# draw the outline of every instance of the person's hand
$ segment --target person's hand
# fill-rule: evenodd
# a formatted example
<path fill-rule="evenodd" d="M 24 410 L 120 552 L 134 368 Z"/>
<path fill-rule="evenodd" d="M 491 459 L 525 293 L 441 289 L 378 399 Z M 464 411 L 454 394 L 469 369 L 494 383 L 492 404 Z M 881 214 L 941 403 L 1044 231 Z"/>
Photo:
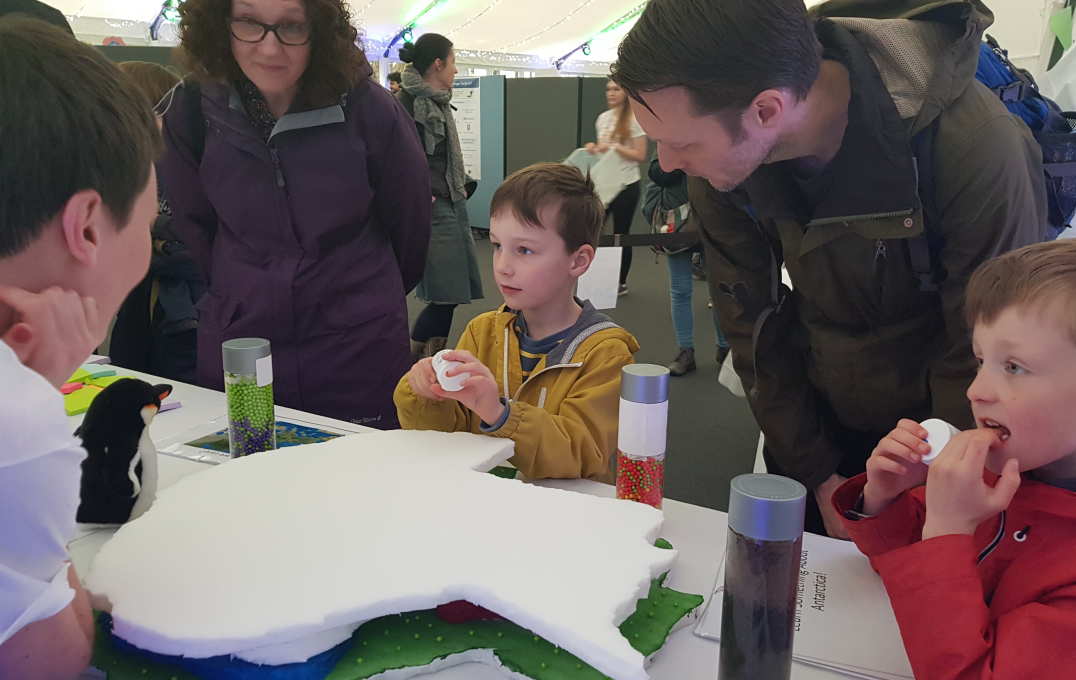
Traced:
<path fill-rule="evenodd" d="M 591 141 L 584 146 L 584 150 L 594 155 L 597 151 L 597 145 Z"/>
<path fill-rule="evenodd" d="M 431 391 L 443 398 L 455 399 L 475 413 L 487 424 L 495 424 L 503 414 L 505 407 L 500 400 L 498 386 L 490 370 L 470 352 L 466 350 L 452 350 L 443 355 L 446 360 L 462 362 L 449 368 L 445 373 L 446 377 L 452 377 L 464 373 L 470 374 L 459 391 L 451 392 L 443 390 L 439 383 L 432 386 Z"/>
<path fill-rule="evenodd" d="M 926 482 L 929 467 L 921 462 L 922 456 L 930 453 L 930 446 L 925 440 L 928 434 L 925 428 L 911 419 L 901 419 L 893 430 L 877 444 L 866 464 L 867 482 L 863 491 L 863 513 L 870 515 L 878 514 L 902 493 Z"/>
<path fill-rule="evenodd" d="M 13 323 L 0 338 L 15 352 L 21 363 L 43 376 L 48 382 L 58 389 L 105 339 L 107 321 L 102 321 L 95 300 L 72 291 L 54 287 L 35 293 L 9 286 L 0 286 L 0 305 L 5 305 L 14 311 Z"/>
<path fill-rule="evenodd" d="M 423 398 L 440 401 L 444 398 L 433 391 L 433 387 L 439 387 L 435 372 L 432 365 L 432 358 L 423 358 L 415 363 L 407 374 L 408 383 L 412 391 L 417 395 Z"/>
<path fill-rule="evenodd" d="M 949 534 L 973 534 L 979 524 L 1005 510 L 1009 505 L 1021 482 L 1018 460 L 1008 459 L 995 486 L 991 487 L 983 478 L 986 458 L 991 448 L 999 442 L 996 432 L 985 427 L 956 434 L 930 466 L 926 489 L 926 518 L 922 534 L 922 540 Z"/>
<path fill-rule="evenodd" d="M 600 143 L 595 146 L 595 153 L 605 153 L 612 147 L 608 144 L 604 143 Z"/>
<path fill-rule="evenodd" d="M 824 524 L 827 533 L 830 537 L 848 540 L 849 536 L 838 513 L 832 503 L 832 496 L 839 486 L 845 482 L 847 478 L 835 473 L 815 488 L 814 493 Z"/>

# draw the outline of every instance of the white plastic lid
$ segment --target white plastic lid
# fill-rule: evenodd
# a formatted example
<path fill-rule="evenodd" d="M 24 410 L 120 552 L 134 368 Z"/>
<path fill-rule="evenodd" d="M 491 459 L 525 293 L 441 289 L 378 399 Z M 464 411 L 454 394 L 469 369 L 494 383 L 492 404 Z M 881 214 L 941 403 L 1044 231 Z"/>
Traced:
<path fill-rule="evenodd" d="M 927 441 L 931 448 L 929 453 L 922 456 L 921 461 L 925 464 L 929 465 L 938 456 L 948 443 L 952 437 L 960 431 L 945 421 L 937 418 L 933 418 L 922 422 L 921 426 L 925 428 L 928 432 Z"/>
<path fill-rule="evenodd" d="M 459 391 L 463 389 L 463 383 L 470 377 L 470 373 L 466 372 L 456 375 L 450 377 L 445 375 L 446 371 L 455 366 L 461 365 L 463 363 L 458 361 L 449 360 L 443 355 L 453 350 L 444 349 L 437 353 L 433 357 L 433 367 L 439 383 L 444 390 L 450 392 Z"/>

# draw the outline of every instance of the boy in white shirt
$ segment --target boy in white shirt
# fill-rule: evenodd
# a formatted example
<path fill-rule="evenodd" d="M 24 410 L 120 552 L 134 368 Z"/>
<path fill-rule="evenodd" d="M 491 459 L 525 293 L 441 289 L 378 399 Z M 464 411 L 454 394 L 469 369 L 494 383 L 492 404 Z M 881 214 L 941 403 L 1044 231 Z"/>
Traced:
<path fill-rule="evenodd" d="M 87 665 L 92 648 L 93 624 L 88 599 L 67 559 L 66 545 L 74 533 L 83 450 L 71 434 L 58 387 L 104 338 L 107 323 L 132 287 L 147 273 L 150 251 L 150 225 L 158 210 L 153 163 L 162 147 L 153 112 L 115 66 L 93 48 L 38 20 L 0 18 L 0 344 L 0 430 L 4 439 L 0 451 L 0 678 L 75 678 Z"/>

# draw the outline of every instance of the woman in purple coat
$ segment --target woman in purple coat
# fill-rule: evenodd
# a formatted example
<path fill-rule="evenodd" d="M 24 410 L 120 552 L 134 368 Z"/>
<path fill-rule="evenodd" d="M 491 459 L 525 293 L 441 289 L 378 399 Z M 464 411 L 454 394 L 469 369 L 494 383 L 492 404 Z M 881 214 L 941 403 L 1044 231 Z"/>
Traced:
<path fill-rule="evenodd" d="M 267 337 L 272 343 L 276 403 L 384 429 L 397 426 L 391 392 L 410 364 L 405 296 L 422 276 L 429 241 L 431 209 L 429 175 L 413 122 L 385 89 L 374 83 L 343 0 L 188 0 L 180 7 L 182 50 L 194 77 L 174 91 L 163 124 L 168 150 L 159 170 L 174 212 L 175 227 L 208 276 L 209 291 L 199 305 L 198 376 L 201 385 L 222 388 L 221 342 L 236 337 Z"/>

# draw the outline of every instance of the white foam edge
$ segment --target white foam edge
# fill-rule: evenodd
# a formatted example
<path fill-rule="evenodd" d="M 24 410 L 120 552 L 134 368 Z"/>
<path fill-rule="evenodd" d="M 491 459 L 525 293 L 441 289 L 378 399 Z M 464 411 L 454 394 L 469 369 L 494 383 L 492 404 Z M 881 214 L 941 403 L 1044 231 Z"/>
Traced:
<path fill-rule="evenodd" d="M 261 665 L 278 665 L 307 662 L 310 658 L 347 641 L 362 624 L 350 624 L 339 628 L 331 629 L 287 643 L 262 647 L 237 653 L 232 655 L 242 660 Z M 670 636 L 681 629 L 692 626 L 701 616 L 703 605 L 699 605 L 679 619 L 670 630 Z M 646 658 L 648 666 L 661 649 Z M 424 672 L 431 672 L 438 669 L 434 668 Z M 395 676 L 388 675 L 383 677 L 391 678 Z M 469 660 L 455 662 L 463 663 Z"/>
<path fill-rule="evenodd" d="M 254 664 L 271 666 L 305 662 L 323 652 L 333 648 L 348 640 L 362 624 L 356 623 L 329 629 L 285 643 L 260 647 L 235 653 L 234 657 Z"/>

